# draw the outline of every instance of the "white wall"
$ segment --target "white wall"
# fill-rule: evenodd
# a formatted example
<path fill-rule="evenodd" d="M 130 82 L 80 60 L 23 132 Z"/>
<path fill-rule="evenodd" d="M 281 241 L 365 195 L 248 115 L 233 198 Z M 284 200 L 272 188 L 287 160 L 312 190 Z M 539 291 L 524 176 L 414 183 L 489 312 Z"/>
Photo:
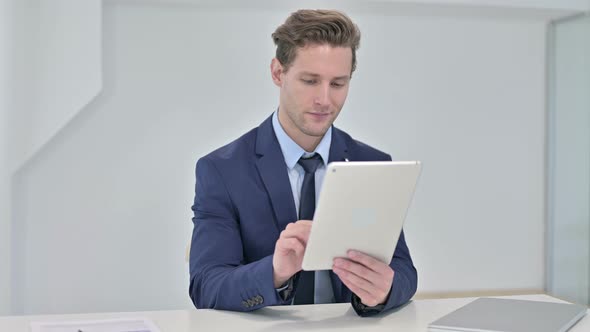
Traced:
<path fill-rule="evenodd" d="M 287 16 L 291 8 L 235 8 L 184 4 L 170 5 L 109 1 L 104 6 L 104 91 L 15 174 L 14 217 L 15 232 L 14 313 L 40 313 L 188 308 L 188 268 L 184 261 L 184 250 L 190 238 L 195 159 L 259 124 L 277 105 L 277 92 L 270 80 L 268 68 L 274 49 L 269 35 Z M 421 159 L 425 166 L 406 227 L 408 243 L 419 271 L 419 291 L 423 293 L 484 290 L 543 289 L 544 177 L 544 25 L 543 21 L 439 15 L 401 16 L 392 10 L 371 11 L 346 8 L 363 32 L 358 68 L 347 104 L 337 125 L 364 141 L 393 154 L 396 159 Z"/>
<path fill-rule="evenodd" d="M 590 10 L 590 4 L 585 0 L 561 0 L 557 1 L 551 0 L 418 0 L 415 2 L 440 3 L 449 3 L 470 5 L 493 6 L 501 6 L 523 8 L 550 8 L 565 9 L 586 10 Z M 394 2 L 399 0 L 390 0 Z"/>
<path fill-rule="evenodd" d="M 551 84 L 550 141 L 550 184 L 549 191 L 550 217 L 549 278 L 549 291 L 556 296 L 578 303 L 589 304 L 590 296 L 590 61 L 590 17 L 585 17 L 560 23 L 553 27 L 552 47 L 553 51 Z"/>
<path fill-rule="evenodd" d="M 31 158 L 83 108 L 101 91 L 101 38 L 102 0 L 22 0 L 20 5 L 21 19 L 18 23 L 23 39 L 18 41 L 20 47 L 29 51 L 23 52 L 19 58 L 22 64 L 19 74 L 26 79 L 26 85 L 21 89 L 24 95 L 19 104 L 24 108 L 13 117 L 14 126 L 21 129 L 13 133 L 14 139 L 18 146 L 14 150 L 11 159 L 15 169 L 21 167 Z"/>
<path fill-rule="evenodd" d="M 12 39 L 12 1 L 1 1 L 0 4 L 0 316 L 9 313 L 11 301 L 10 286 L 10 268 L 11 251 L 10 222 L 10 173 L 7 160 L 8 156 L 8 113 L 11 105 L 10 72 L 12 54 L 10 50 Z"/>
<path fill-rule="evenodd" d="M 353 92 L 340 123 L 364 140 L 372 142 L 402 160 L 421 159 L 424 167 L 418 190 L 406 226 L 408 241 L 420 272 L 419 291 L 428 293 L 498 289 L 543 289 L 543 268 L 544 112 L 543 94 L 544 70 L 544 30 L 541 24 L 516 22 L 424 17 L 387 19 L 384 15 L 361 22 L 365 31 L 364 52 L 360 57 L 363 69 L 355 79 Z M 369 45 L 376 45 L 369 54 Z"/>

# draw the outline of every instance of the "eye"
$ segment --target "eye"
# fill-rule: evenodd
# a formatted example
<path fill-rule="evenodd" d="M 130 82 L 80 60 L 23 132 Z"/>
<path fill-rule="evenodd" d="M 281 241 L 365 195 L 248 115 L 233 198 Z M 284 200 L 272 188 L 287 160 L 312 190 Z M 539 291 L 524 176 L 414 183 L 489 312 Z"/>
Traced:
<path fill-rule="evenodd" d="M 336 88 L 340 88 L 344 86 L 346 84 L 337 82 L 332 82 L 331 85 Z"/>
<path fill-rule="evenodd" d="M 314 79 L 302 79 L 300 80 L 306 84 L 311 85 L 312 85 L 318 82 Z"/>

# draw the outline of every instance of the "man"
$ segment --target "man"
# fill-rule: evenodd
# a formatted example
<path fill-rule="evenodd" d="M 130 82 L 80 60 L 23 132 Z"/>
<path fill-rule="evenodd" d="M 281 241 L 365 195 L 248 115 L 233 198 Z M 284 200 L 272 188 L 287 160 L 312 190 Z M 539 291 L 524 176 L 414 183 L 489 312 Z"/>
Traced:
<path fill-rule="evenodd" d="M 294 13 L 271 35 L 278 49 L 270 67 L 272 79 L 280 92 L 278 109 L 258 127 L 197 161 L 192 243 L 190 255 L 190 295 L 196 307 L 241 311 L 249 311 L 272 305 L 349 302 L 360 316 L 369 316 L 404 304 L 414 295 L 417 285 L 417 275 L 402 231 L 394 254 L 389 265 L 352 249 L 346 257 L 334 259 L 333 271 L 301 271 L 302 260 L 311 226 L 315 204 L 328 161 L 366 161 L 391 160 L 390 156 L 353 139 L 346 133 L 332 126 L 344 104 L 356 63 L 356 53 L 360 39 L 358 28 L 347 16 L 340 12 L 319 10 L 301 10 Z"/>

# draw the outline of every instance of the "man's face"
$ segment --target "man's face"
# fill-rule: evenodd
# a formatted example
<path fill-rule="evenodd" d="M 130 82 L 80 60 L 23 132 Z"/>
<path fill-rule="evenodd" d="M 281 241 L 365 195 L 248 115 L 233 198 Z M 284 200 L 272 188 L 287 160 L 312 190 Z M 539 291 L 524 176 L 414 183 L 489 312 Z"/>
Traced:
<path fill-rule="evenodd" d="M 274 83 L 280 87 L 279 121 L 289 136 L 300 145 L 309 145 L 308 142 L 314 142 L 318 143 L 337 117 L 345 102 L 348 93 L 352 62 L 352 50 L 348 47 L 334 47 L 326 45 L 310 45 L 298 49 L 295 59 L 286 72 L 284 68 L 277 59 L 273 59 L 271 69 Z"/>

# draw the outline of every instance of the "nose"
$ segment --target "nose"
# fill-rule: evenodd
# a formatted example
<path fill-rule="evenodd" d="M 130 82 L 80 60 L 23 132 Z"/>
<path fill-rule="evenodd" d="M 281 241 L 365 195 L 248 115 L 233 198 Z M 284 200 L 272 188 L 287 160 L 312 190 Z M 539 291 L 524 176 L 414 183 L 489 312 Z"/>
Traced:
<path fill-rule="evenodd" d="M 314 105 L 318 110 L 325 111 L 329 109 L 330 105 L 330 86 L 328 82 L 327 84 L 323 84 L 319 85 L 317 90 L 316 91 L 316 95 L 314 99 Z"/>

